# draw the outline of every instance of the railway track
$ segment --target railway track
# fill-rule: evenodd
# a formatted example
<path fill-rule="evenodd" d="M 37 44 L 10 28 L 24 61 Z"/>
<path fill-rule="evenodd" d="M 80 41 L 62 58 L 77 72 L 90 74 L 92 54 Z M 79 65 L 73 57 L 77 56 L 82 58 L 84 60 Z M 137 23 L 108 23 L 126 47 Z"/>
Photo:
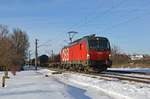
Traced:
<path fill-rule="evenodd" d="M 148 72 L 144 72 L 134 71 L 130 71 L 118 70 L 107 70 L 107 72 L 116 73 L 129 74 L 139 74 L 143 75 L 141 74 L 146 75 L 150 75 L 150 73 Z"/>
<path fill-rule="evenodd" d="M 101 80 L 102 79 L 112 81 L 114 79 L 123 80 L 133 82 L 143 83 L 150 84 L 150 76 L 149 78 L 147 77 L 134 76 L 128 75 L 124 75 L 127 74 L 127 72 L 123 73 L 113 72 L 107 71 L 105 72 L 99 73 L 95 73 L 89 74 L 87 75 L 91 75 L 88 77 L 98 78 L 99 76 Z M 62 72 L 63 74 L 63 72 L 72 73 L 76 73 L 78 72 L 68 71 L 56 69 L 50 69 L 58 72 Z M 143 73 L 138 73 L 139 75 L 143 75 Z M 81 73 L 84 74 L 88 74 L 86 73 Z M 130 73 L 132 72 L 128 73 L 129 74 L 132 74 Z"/>
<path fill-rule="evenodd" d="M 105 76 L 108 80 L 108 78 L 115 78 L 121 80 L 131 81 L 132 83 L 132 81 L 135 82 L 145 83 L 150 84 L 150 78 L 146 77 L 135 76 L 120 74 L 121 73 L 116 73 L 112 72 L 114 73 L 110 72 L 104 72 L 100 74 L 97 74 L 95 75 L 100 76 L 104 78 Z"/>

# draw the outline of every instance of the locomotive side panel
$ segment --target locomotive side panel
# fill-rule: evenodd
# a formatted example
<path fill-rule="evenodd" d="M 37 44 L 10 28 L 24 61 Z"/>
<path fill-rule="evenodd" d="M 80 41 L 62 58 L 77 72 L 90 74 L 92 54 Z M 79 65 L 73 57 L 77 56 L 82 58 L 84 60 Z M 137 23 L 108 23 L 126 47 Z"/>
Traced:
<path fill-rule="evenodd" d="M 87 40 L 83 40 L 80 45 L 80 56 L 81 58 L 80 59 L 84 65 L 86 63 L 88 59 L 87 60 L 88 48 L 88 44 Z"/>
<path fill-rule="evenodd" d="M 87 60 L 87 52 L 88 54 L 87 41 L 85 40 L 80 41 L 82 42 L 78 42 L 78 43 L 71 46 L 66 47 L 62 49 L 61 54 L 61 62 L 69 63 L 74 64 L 79 64 L 84 62 L 84 64 Z"/>
<path fill-rule="evenodd" d="M 73 53 L 73 58 L 72 56 L 71 60 L 78 64 L 82 64 L 83 62 L 87 61 L 87 57 L 86 59 L 87 53 L 87 44 L 86 40 L 83 40 L 77 44 L 71 47 L 73 48 L 71 49 Z"/>
<path fill-rule="evenodd" d="M 69 60 L 69 55 L 70 51 L 69 53 L 69 48 L 64 48 L 62 49 L 60 55 L 61 53 L 60 57 L 61 55 L 61 62 L 63 62 L 67 63 Z"/>

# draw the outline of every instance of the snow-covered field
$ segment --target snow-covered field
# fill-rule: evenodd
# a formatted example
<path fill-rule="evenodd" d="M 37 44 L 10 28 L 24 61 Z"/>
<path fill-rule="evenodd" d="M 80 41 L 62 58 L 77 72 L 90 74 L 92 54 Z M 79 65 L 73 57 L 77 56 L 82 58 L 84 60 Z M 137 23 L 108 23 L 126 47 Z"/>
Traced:
<path fill-rule="evenodd" d="M 62 84 L 61 84 L 53 79 L 54 78 L 49 77 L 49 78 L 44 77 L 44 75 L 42 75 L 33 71 L 25 71 L 17 73 L 17 76 L 10 76 L 10 78 L 6 83 L 7 86 L 4 88 L 0 88 L 0 99 L 50 99 L 48 98 L 57 99 L 70 99 L 70 95 L 66 92 L 67 87 L 66 87 Z M 66 97 L 68 98 L 65 98 Z"/>
<path fill-rule="evenodd" d="M 74 84 L 76 85 L 70 85 L 66 83 L 62 82 L 56 77 L 52 76 L 51 73 L 52 72 L 45 69 L 44 69 L 37 71 L 38 72 L 31 70 L 32 71 L 27 71 L 17 72 L 17 74 L 18 75 L 14 76 L 10 73 L 9 72 L 10 79 L 6 80 L 6 87 L 4 88 L 0 87 L 0 99 L 113 99 L 113 98 L 105 93 L 91 87 L 90 88 L 86 88 L 85 86 Z M 1 71 L 0 76 L 1 78 L 3 74 L 3 73 Z M 48 77 L 46 77 L 44 76 L 48 74 L 50 74 Z M 1 80 L 0 82 L 1 84 Z"/>
<path fill-rule="evenodd" d="M 6 85 L 8 85 L 4 88 L 0 87 L 0 99 L 150 99 L 150 85 L 148 84 L 134 83 L 135 82 L 120 81 L 116 79 L 114 79 L 111 81 L 104 80 L 99 77 L 96 77 L 96 78 L 91 75 L 82 74 L 76 73 L 67 73 L 57 74 L 53 74 L 51 73 L 55 71 L 51 71 L 46 69 L 42 69 L 37 71 L 37 72 L 32 70 L 30 71 L 26 71 L 18 72 L 16 76 L 9 74 L 10 78 L 6 81 Z M 0 77 L 2 77 L 2 73 L 0 71 Z M 49 75 L 46 78 L 45 75 Z M 0 82 L 1 84 L 1 79 Z"/>
<path fill-rule="evenodd" d="M 96 78 L 88 75 L 78 74 L 69 74 L 67 73 L 57 76 L 59 80 L 60 78 L 61 80 L 66 82 L 67 83 L 71 84 L 71 85 L 75 83 L 76 84 L 82 85 L 88 87 L 92 87 L 97 89 L 105 93 L 106 93 L 112 97 L 114 97 L 116 99 L 143 99 L 141 98 L 146 99 L 150 99 L 150 85 L 146 84 L 134 83 L 135 82 L 120 81 L 115 79 L 112 81 L 107 81 L 102 79 L 98 77 Z"/>
<path fill-rule="evenodd" d="M 116 79 L 108 80 L 104 80 L 97 76 L 97 77 L 90 75 L 86 74 L 74 73 L 65 73 L 61 74 L 53 75 L 54 77 L 63 82 L 74 86 L 78 86 L 81 85 L 86 87 L 87 88 L 95 88 L 95 89 L 100 91 L 106 94 L 112 98 L 117 99 L 146 99 L 150 99 L 150 84 L 136 83 L 135 82 L 121 81 Z M 146 72 L 150 69 L 142 69 L 142 71 L 143 73 L 143 70 L 146 70 Z M 127 69 L 124 70 L 134 70 L 129 68 Z M 140 69 L 137 70 L 140 71 Z M 51 75 L 51 73 L 48 74 Z M 147 77 L 147 75 L 144 76 Z M 122 70 L 124 69 L 119 69 Z"/>

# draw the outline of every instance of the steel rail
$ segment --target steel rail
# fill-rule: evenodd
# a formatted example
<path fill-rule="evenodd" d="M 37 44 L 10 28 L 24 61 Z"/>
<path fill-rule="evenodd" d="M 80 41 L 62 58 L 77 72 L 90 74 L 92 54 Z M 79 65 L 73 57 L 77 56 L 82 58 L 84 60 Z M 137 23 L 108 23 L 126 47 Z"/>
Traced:
<path fill-rule="evenodd" d="M 143 77 L 135 75 L 133 76 L 120 73 L 110 72 L 103 72 L 100 74 L 105 74 L 114 75 L 127 77 L 133 78 L 142 79 L 150 80 L 150 78 L 146 77 Z"/>
<path fill-rule="evenodd" d="M 96 74 L 97 76 L 106 77 L 112 78 L 116 78 L 120 80 L 124 80 L 138 82 L 150 84 L 150 78 L 140 77 L 134 76 L 130 76 L 117 74 L 111 74 L 103 73 L 101 74 Z"/>
<path fill-rule="evenodd" d="M 143 77 L 133 76 L 124 75 L 119 73 L 113 73 L 107 72 L 103 72 L 101 73 L 97 74 L 99 73 L 89 73 L 91 74 L 87 73 L 79 73 L 81 74 L 88 74 L 85 76 L 89 75 L 89 77 L 97 78 L 100 77 L 99 79 L 103 79 L 106 80 L 111 81 L 115 80 L 111 78 L 115 78 L 119 80 L 123 80 L 136 82 L 150 84 L 150 78 Z M 58 69 L 52 69 L 50 70 L 58 71 L 62 73 L 64 72 L 71 73 L 78 73 L 78 72 L 71 71 L 67 71 Z"/>
<path fill-rule="evenodd" d="M 150 75 L 150 72 L 144 72 L 134 71 L 130 71 L 118 70 L 108 70 L 105 72 L 113 72 L 118 73 L 122 73 L 126 74 L 124 73 L 129 74 L 138 74 L 143 75 L 141 74 L 146 75 Z"/>

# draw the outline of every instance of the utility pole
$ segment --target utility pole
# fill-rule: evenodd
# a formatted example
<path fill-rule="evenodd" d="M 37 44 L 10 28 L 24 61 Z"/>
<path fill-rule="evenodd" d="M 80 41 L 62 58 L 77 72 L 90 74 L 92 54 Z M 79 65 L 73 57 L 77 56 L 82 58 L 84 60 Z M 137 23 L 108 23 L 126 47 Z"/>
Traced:
<path fill-rule="evenodd" d="M 37 51 L 38 45 L 38 39 L 35 39 L 35 70 L 37 70 L 38 60 L 38 49 Z"/>
<path fill-rule="evenodd" d="M 51 52 L 52 62 L 54 62 L 54 57 L 53 50 L 51 50 Z"/>
<path fill-rule="evenodd" d="M 29 49 L 28 56 L 28 64 L 30 68 L 30 61 L 31 55 L 31 51 Z"/>

